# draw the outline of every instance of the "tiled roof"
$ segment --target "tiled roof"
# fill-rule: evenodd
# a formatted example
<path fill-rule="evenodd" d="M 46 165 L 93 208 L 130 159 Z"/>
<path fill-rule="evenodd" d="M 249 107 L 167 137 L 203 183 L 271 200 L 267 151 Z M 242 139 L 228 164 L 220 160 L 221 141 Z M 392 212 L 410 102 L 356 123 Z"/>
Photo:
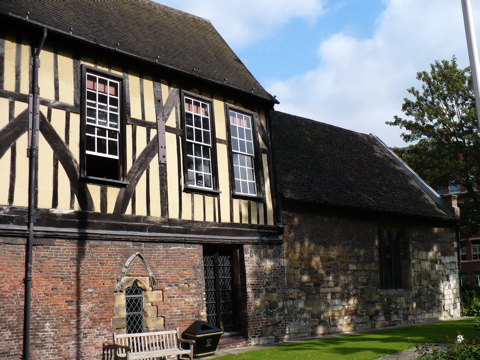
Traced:
<path fill-rule="evenodd" d="M 276 100 L 261 86 L 215 29 L 209 21 L 165 6 L 148 0 L 95 1 L 83 0 L 59 0 L 55 1 L 25 0 L 18 1 L 6 0 L 0 2 L 0 15 L 10 15 L 10 17 L 44 26 L 53 31 L 62 33 L 69 37 L 110 48 L 185 73 L 264 98 L 270 101 Z"/>
<path fill-rule="evenodd" d="M 278 187 L 282 197 L 291 200 L 313 203 L 319 205 L 426 218 L 453 220 L 451 216 L 445 213 L 435 202 L 418 184 L 406 170 L 396 162 L 391 154 L 371 135 L 359 133 L 323 123 L 275 111 L 271 111 L 272 123 L 273 145 Z"/>

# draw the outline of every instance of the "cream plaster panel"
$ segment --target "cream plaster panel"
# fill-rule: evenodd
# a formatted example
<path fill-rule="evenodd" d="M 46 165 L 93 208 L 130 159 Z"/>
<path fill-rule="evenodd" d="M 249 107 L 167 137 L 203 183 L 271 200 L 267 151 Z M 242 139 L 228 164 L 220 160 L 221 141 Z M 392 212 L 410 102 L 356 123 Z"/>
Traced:
<path fill-rule="evenodd" d="M 71 58 L 71 54 L 64 51 L 60 51 L 58 55 L 58 67 L 59 79 L 62 79 L 59 82 L 59 97 L 60 101 L 70 104 L 74 104 L 74 71 L 73 73 L 74 66 L 73 62 Z"/>
<path fill-rule="evenodd" d="M 114 187 L 108 187 L 107 206 L 107 213 L 112 214 L 114 210 L 116 200 L 120 191 L 120 188 Z"/>
<path fill-rule="evenodd" d="M 138 182 L 135 190 L 136 196 L 136 215 L 147 215 L 146 208 L 146 196 L 147 192 L 146 181 L 146 171 L 144 171 Z M 138 157 L 144 149 L 146 145 L 146 128 L 137 126 L 137 134 L 136 138 L 137 144 L 137 160 Z"/>
<path fill-rule="evenodd" d="M 52 53 L 50 48 L 44 48 L 40 54 L 40 66 L 38 78 L 39 82 L 40 91 L 40 95 L 42 98 L 53 99 L 55 98 L 54 83 L 54 54 Z"/>
<path fill-rule="evenodd" d="M 179 193 L 178 186 L 179 182 L 183 184 L 183 179 L 177 175 L 181 172 L 179 172 L 179 165 L 177 160 L 176 151 L 176 135 L 170 133 L 166 133 L 167 164 L 167 173 L 168 195 L 169 217 L 172 218 L 178 218 L 179 206 Z"/>
<path fill-rule="evenodd" d="M 203 221 L 204 219 L 204 195 L 194 194 L 194 199 L 193 197 L 194 205 L 194 219 L 192 220 L 199 221 Z"/>
<path fill-rule="evenodd" d="M 211 222 L 215 220 L 214 213 L 215 215 L 216 209 L 215 211 L 216 203 L 216 198 L 211 196 L 206 196 L 205 199 L 205 215 L 206 219 L 204 220 Z"/>
<path fill-rule="evenodd" d="M 87 184 L 87 187 L 90 192 L 93 201 L 94 211 L 99 211 L 100 208 L 101 188 L 99 185 L 91 184 Z"/>
<path fill-rule="evenodd" d="M 4 98 L 0 98 L 0 130 L 6 126 L 9 122 L 9 100 Z"/>
<path fill-rule="evenodd" d="M 258 224 L 258 220 L 257 217 L 258 217 L 257 204 L 259 203 L 251 201 L 251 223 L 254 224 Z"/>
<path fill-rule="evenodd" d="M 247 224 L 248 224 L 249 206 L 250 201 L 246 200 L 242 200 L 241 203 L 242 214 L 241 215 L 241 222 Z"/>
<path fill-rule="evenodd" d="M 227 138 L 226 124 L 225 113 L 225 104 L 221 101 L 217 99 L 213 99 L 213 106 L 215 121 L 215 127 L 216 137 L 222 139 L 226 140 Z"/>
<path fill-rule="evenodd" d="M 8 201 L 9 176 L 0 176 L 0 205 L 7 205 Z M 8 105 L 9 101 L 6 99 L 0 98 L 0 130 L 7 125 L 9 121 L 8 114 Z M 11 151 L 7 151 L 1 159 L 0 157 L 0 174 L 5 174 L 5 175 L 10 173 L 10 157 Z"/>
<path fill-rule="evenodd" d="M 126 156 L 126 167 L 125 172 L 127 175 L 132 165 L 132 155 L 131 157 L 132 151 L 131 141 L 132 137 L 132 126 L 128 125 L 126 127 L 126 132 L 125 136 L 126 142 L 125 146 L 126 150 L 125 152 Z M 131 214 L 132 212 L 131 201 L 130 201 L 126 209 L 125 213 L 127 214 Z"/>
<path fill-rule="evenodd" d="M 235 199 L 233 199 L 233 222 L 236 223 L 240 223 L 240 211 L 239 211 L 241 204 L 241 200 Z"/>
<path fill-rule="evenodd" d="M 53 181 L 53 159 L 54 157 L 53 150 L 40 132 L 39 139 L 39 146 L 38 169 L 38 208 L 48 209 L 52 207 Z M 47 115 L 48 108 L 42 105 L 40 108 L 41 113 L 46 117 Z M 55 128 L 56 132 L 58 133 L 60 129 Z M 58 111 L 56 111 L 54 115 L 58 115 Z M 52 118 L 54 117 L 52 110 Z"/>
<path fill-rule="evenodd" d="M 130 74 L 129 77 L 130 104 L 131 114 L 132 117 L 139 119 L 141 119 L 141 112 L 140 89 L 140 80 L 137 76 Z"/>
<path fill-rule="evenodd" d="M 186 220 L 193 220 L 192 217 L 192 194 L 183 192 L 182 195 L 182 214 L 181 219 Z"/>
<path fill-rule="evenodd" d="M 15 68 L 16 48 L 16 44 L 9 36 L 5 41 L 5 46 L 4 67 L 5 71 L 4 72 L 4 87 L 6 90 L 15 91 Z"/>
<path fill-rule="evenodd" d="M 26 150 L 28 147 L 28 136 L 26 132 L 16 141 L 16 170 L 15 172 L 16 176 L 15 181 L 14 204 L 16 206 L 28 206 L 28 159 L 26 156 Z M 22 106 L 16 106 L 15 112 L 15 116 L 18 116 L 25 108 L 22 103 Z"/>
<path fill-rule="evenodd" d="M 268 158 L 266 154 L 264 154 L 262 159 L 263 163 L 263 167 L 265 183 L 265 193 L 266 201 L 267 215 L 267 219 L 268 223 L 265 225 L 274 225 L 274 211 L 273 207 L 271 190 L 270 177 L 268 165 Z"/>
<path fill-rule="evenodd" d="M 80 115 L 72 113 L 70 115 L 70 130 L 69 143 L 68 147 L 71 152 L 79 165 L 80 161 Z"/>
<path fill-rule="evenodd" d="M 179 105 L 177 105 L 173 110 L 170 115 L 166 122 L 166 125 L 172 127 L 177 127 L 176 121 L 177 119 L 176 115 L 180 110 L 180 109 Z M 170 87 L 164 84 L 163 83 L 161 87 L 162 91 L 162 103 L 164 106 L 170 94 Z M 180 100 L 178 98 L 178 104 L 179 104 L 180 104 Z"/>
<path fill-rule="evenodd" d="M 158 156 L 155 156 L 150 164 L 150 208 L 151 216 L 159 217 L 161 216 L 160 199 L 160 191 L 159 193 L 160 186 L 166 186 L 166 184 L 160 185 L 159 170 L 158 160 Z M 156 133 L 153 135 L 156 136 Z"/>
<path fill-rule="evenodd" d="M 153 89 L 153 83 L 150 77 L 145 77 L 144 80 L 144 89 L 145 111 L 145 120 L 153 122 L 156 122 L 155 105 L 155 101 Z"/>
<path fill-rule="evenodd" d="M 223 144 L 217 144 L 217 155 L 219 180 L 220 200 L 220 206 L 221 218 L 223 222 L 230 222 L 230 190 L 228 168 L 228 159 L 227 146 Z"/>
<path fill-rule="evenodd" d="M 29 76 L 30 64 L 30 46 L 24 40 L 21 46 L 21 73 L 20 92 L 25 94 L 29 94 L 30 82 Z M 44 70 L 41 67 L 40 71 Z"/>

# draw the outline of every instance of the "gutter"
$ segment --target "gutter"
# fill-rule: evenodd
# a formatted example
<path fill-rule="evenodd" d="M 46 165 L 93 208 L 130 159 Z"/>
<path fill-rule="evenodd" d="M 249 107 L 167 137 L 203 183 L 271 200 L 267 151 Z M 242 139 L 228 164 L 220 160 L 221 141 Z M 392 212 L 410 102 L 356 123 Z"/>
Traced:
<path fill-rule="evenodd" d="M 412 169 L 399 157 L 392 151 L 387 146 L 383 141 L 374 134 L 370 134 L 382 147 L 385 150 L 390 154 L 397 164 L 401 166 L 412 178 L 432 199 L 440 208 L 448 214 L 453 216 L 457 219 L 459 218 L 447 208 L 446 208 L 440 195 L 432 188 Z"/>
<path fill-rule="evenodd" d="M 35 212 L 38 177 L 37 169 L 38 167 L 38 145 L 39 123 L 39 96 L 40 90 L 38 86 L 38 75 L 40 64 L 39 56 L 47 36 L 47 29 L 43 27 L 43 35 L 40 43 L 36 51 L 32 47 L 32 52 L 33 58 L 31 59 L 32 75 L 32 80 L 29 98 L 29 144 L 27 152 L 29 159 L 29 178 L 28 201 L 28 214 L 27 218 L 28 226 L 28 236 L 26 244 L 25 275 L 24 282 L 25 286 L 24 299 L 24 322 L 23 345 L 23 360 L 29 360 L 30 351 L 31 304 L 32 272 L 33 245 L 34 237 Z"/>

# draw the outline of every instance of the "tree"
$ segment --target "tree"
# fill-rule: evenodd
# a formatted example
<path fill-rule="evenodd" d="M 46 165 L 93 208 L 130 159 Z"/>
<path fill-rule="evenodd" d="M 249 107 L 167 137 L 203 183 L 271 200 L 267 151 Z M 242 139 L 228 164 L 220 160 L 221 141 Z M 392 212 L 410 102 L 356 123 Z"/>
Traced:
<path fill-rule="evenodd" d="M 454 184 L 463 185 L 466 190 L 464 204 L 461 210 L 462 222 L 466 225 L 480 225 L 480 195 L 476 188 L 480 181 L 480 136 L 477 123 L 475 101 L 472 80 L 469 67 L 459 70 L 455 56 L 451 61 L 443 60 L 430 65 L 430 72 L 424 71 L 418 72 L 416 77 L 421 83 L 421 91 L 412 87 L 406 90 L 414 99 L 405 98 L 402 107 L 402 112 L 409 118 L 402 118 L 394 115 L 394 121 L 387 121 L 387 125 L 398 126 L 406 131 L 400 135 L 405 142 L 417 142 L 405 149 L 398 149 L 402 159 L 433 187 Z"/>

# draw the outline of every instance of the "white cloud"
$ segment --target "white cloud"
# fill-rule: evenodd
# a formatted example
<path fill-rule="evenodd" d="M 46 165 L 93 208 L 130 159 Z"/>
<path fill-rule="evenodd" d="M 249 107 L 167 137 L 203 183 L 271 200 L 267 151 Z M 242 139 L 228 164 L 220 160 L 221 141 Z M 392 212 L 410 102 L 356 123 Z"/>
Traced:
<path fill-rule="evenodd" d="M 233 47 L 239 48 L 271 35 L 275 30 L 284 25 L 294 18 L 302 18 L 309 22 L 315 21 L 324 11 L 324 4 L 327 0 L 244 0 L 240 1 L 208 0 L 201 1 L 195 0 L 156 0 L 163 4 L 181 10 L 209 19 L 229 44 Z"/>
<path fill-rule="evenodd" d="M 462 67 L 468 65 L 468 61 L 461 5 L 459 1 L 443 0 L 388 0 L 386 4 L 386 8 L 379 18 L 374 35 L 369 39 L 359 39 L 340 33 L 335 34 L 320 44 L 318 51 L 318 66 L 304 74 L 300 74 L 294 78 L 273 80 L 270 84 L 266 84 L 269 91 L 277 96 L 281 104 L 276 109 L 333 124 L 338 126 L 365 133 L 375 133 L 390 146 L 403 146 L 400 136 L 401 130 L 385 125 L 385 121 L 392 119 L 393 115 L 402 115 L 401 106 L 404 97 L 408 95 L 406 89 L 417 84 L 415 78 L 416 72 L 429 69 L 429 65 L 436 60 L 451 59 L 452 55 L 456 55 Z"/>

